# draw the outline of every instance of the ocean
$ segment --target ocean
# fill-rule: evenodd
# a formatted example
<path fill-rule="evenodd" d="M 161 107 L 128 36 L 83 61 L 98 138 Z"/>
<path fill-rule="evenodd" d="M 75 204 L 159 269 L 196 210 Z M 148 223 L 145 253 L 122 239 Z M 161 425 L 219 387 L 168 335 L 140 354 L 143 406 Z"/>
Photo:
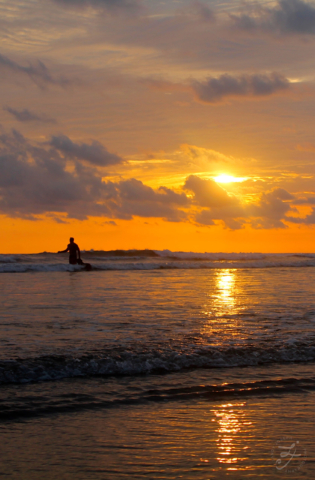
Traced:
<path fill-rule="evenodd" d="M 244 479 L 315 478 L 314 452 L 315 404 L 315 254 L 204 253 L 141 250 L 81 252 L 84 262 L 91 264 L 93 270 L 87 271 L 81 266 L 67 264 L 67 254 L 0 255 L 0 383 L 1 451 L 0 474 L 3 478 L 24 480 L 51 479 L 99 480 L 104 479 Z"/>

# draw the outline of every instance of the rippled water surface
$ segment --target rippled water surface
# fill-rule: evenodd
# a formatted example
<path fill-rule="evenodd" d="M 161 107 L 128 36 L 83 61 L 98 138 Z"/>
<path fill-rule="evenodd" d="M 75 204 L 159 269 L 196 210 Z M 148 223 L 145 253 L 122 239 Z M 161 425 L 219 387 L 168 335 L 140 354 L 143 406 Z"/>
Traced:
<path fill-rule="evenodd" d="M 236 269 L 163 271 L 85 272 L 64 273 L 4 274 L 0 276 L 0 312 L 1 362 L 12 361 L 12 371 L 17 380 L 37 379 L 30 371 L 36 367 L 44 369 L 40 373 L 57 378 L 69 375 L 61 369 L 67 364 L 74 374 L 95 373 L 146 373 L 160 369 L 171 371 L 187 367 L 249 365 L 279 361 L 307 361 L 315 358 L 314 340 L 315 304 L 314 288 L 315 267 L 304 269 Z M 25 368 L 18 374 L 18 362 Z M 44 361 L 49 355 L 49 367 Z"/>
<path fill-rule="evenodd" d="M 280 474 L 312 479 L 315 474 L 313 463 L 315 328 L 315 268 L 311 265 L 244 268 L 189 268 L 191 260 L 183 260 L 189 267 L 177 269 L 100 269 L 93 271 L 38 271 L 0 274 L 0 419 L 4 461 L 0 469 L 4 477 L 29 479 L 46 478 L 108 479 L 133 478 L 256 478 L 277 478 Z M 277 468 L 280 453 L 279 442 L 290 442 L 298 449 L 286 468 Z"/>

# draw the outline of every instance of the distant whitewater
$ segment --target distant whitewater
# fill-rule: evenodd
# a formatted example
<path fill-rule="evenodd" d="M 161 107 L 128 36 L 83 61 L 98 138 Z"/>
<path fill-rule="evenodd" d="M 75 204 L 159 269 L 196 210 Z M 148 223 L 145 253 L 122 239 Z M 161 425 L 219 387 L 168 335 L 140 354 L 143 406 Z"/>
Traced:
<path fill-rule="evenodd" d="M 162 251 L 145 249 L 146 250 L 113 250 L 109 251 L 97 250 L 83 251 L 82 256 L 84 261 L 91 264 L 93 270 L 148 270 L 171 269 L 227 269 L 287 267 L 315 267 L 315 253 L 272 254 L 252 253 L 220 253 L 174 252 L 167 250 Z M 0 254 L 0 273 L 48 272 L 70 272 L 81 271 L 85 268 L 78 265 L 69 265 L 67 254 L 60 254 L 44 252 L 36 254 Z"/>

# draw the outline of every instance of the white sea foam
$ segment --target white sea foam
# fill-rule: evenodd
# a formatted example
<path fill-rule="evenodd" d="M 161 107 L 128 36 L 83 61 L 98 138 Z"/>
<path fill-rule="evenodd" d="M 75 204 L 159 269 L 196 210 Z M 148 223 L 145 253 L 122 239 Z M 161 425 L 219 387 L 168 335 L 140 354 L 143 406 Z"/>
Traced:
<path fill-rule="evenodd" d="M 93 270 L 141 270 L 186 269 L 230 269 L 288 267 L 310 267 L 315 266 L 315 254 L 310 253 L 280 254 L 209 252 L 200 253 L 196 252 L 173 252 L 169 250 L 158 251 L 148 250 L 135 250 L 97 251 L 91 250 L 83 253 L 83 261 L 91 264 Z M 0 273 L 50 272 L 67 272 L 82 271 L 85 267 L 69 265 L 67 261 L 67 255 L 58 255 L 54 253 L 44 252 L 40 254 L 26 255 L 21 254 L 17 255 L 4 254 L 0 255 Z"/>
<path fill-rule="evenodd" d="M 304 362 L 313 362 L 315 358 L 315 346 L 309 346 L 294 344 L 284 345 L 280 347 L 258 348 L 247 347 L 221 348 L 210 346 L 194 346 L 190 348 L 178 350 L 169 348 L 161 348 L 157 351 L 128 351 L 103 355 L 86 352 L 82 357 L 63 356 L 59 355 L 19 360 L 0 361 L 0 383 L 24 383 L 34 381 L 42 381 L 76 377 L 96 375 L 111 376 L 148 374 L 160 372 L 176 372 L 189 369 L 204 368 L 220 368 L 252 366 L 277 363 Z"/>
<path fill-rule="evenodd" d="M 276 258 L 267 258 L 259 260 L 219 260 L 221 261 L 187 259 L 177 260 L 167 260 L 162 258 L 152 261 L 146 259 L 145 261 L 141 260 L 136 261 L 133 259 L 122 260 L 109 258 L 105 262 L 103 258 L 97 258 L 91 259 L 92 270 L 100 270 L 104 271 L 109 270 L 151 270 L 184 269 L 249 269 L 270 268 L 283 267 L 281 268 L 307 267 L 311 267 L 315 266 L 315 258 L 295 258 L 280 257 Z M 0 263 L 0 273 L 15 273 L 38 272 L 67 272 L 84 271 L 84 266 L 74 265 L 70 265 L 67 263 L 49 263 L 36 261 L 36 263 L 24 263 L 11 260 L 11 261 Z"/>
<path fill-rule="evenodd" d="M 187 252 L 177 251 L 173 252 L 169 250 L 165 250 L 161 251 L 155 250 L 158 255 L 162 257 L 174 257 L 179 259 L 188 260 L 200 259 L 207 260 L 217 261 L 226 260 L 262 260 L 266 258 L 266 255 L 261 253 L 238 253 L 230 252 L 232 253 L 216 252 L 213 253 L 209 252 L 200 253 L 196 252 Z"/>
<path fill-rule="evenodd" d="M 15 255 L 12 255 L 0 254 L 0 264 L 3 263 L 16 263 L 18 261 L 19 257 Z"/>
<path fill-rule="evenodd" d="M 67 272 L 82 271 L 83 267 L 77 265 L 61 264 L 28 264 L 21 263 L 17 264 L 13 264 L 7 263 L 9 264 L 4 264 L 0 265 L 0 273 L 15 273 L 38 272 Z"/>

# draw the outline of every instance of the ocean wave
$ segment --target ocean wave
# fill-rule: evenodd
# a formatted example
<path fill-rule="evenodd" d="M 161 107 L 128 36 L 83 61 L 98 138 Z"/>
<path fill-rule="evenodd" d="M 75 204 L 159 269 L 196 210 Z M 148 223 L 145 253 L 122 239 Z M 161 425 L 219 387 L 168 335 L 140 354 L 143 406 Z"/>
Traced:
<path fill-rule="evenodd" d="M 125 271 L 140 270 L 144 271 L 153 270 L 213 269 L 249 269 L 272 268 L 287 268 L 315 267 L 315 258 L 306 260 L 294 261 L 281 260 L 243 261 L 223 261 L 218 262 L 204 261 L 168 261 L 142 262 L 138 261 L 118 262 L 113 262 L 109 261 L 105 263 L 98 261 L 91 264 L 91 270 L 96 271 Z M 38 272 L 80 272 L 85 271 L 85 267 L 78 265 L 71 265 L 67 263 L 13 263 L 4 263 L 0 264 L 0 273 L 15 273 Z"/>
<path fill-rule="evenodd" d="M 245 347 L 220 347 L 196 345 L 186 349 L 176 349 L 162 346 L 153 350 L 147 348 L 138 351 L 126 350 L 108 352 L 86 353 L 74 357 L 70 355 L 49 355 L 26 359 L 4 360 L 0 361 L 0 384 L 36 382 L 55 380 L 64 378 L 81 377 L 100 375 L 105 376 L 112 376 L 148 374 L 174 372 L 190 369 L 203 368 L 242 367 L 279 363 L 302 362 L 315 362 L 315 345 L 309 345 L 296 343 L 290 344 L 284 344 L 280 347 L 274 346 L 267 348 L 249 346 Z"/>
<path fill-rule="evenodd" d="M 7 263 L 11 264 L 12 263 L 17 263 L 19 261 L 19 257 L 16 255 L 14 255 L 0 254 L 0 264 L 2 263 L 6 264 Z"/>
<path fill-rule="evenodd" d="M 38 417 L 44 415 L 89 410 L 115 408 L 125 405 L 139 405 L 151 402 L 168 402 L 199 400 L 203 401 L 207 400 L 214 401 L 223 399 L 230 400 L 237 398 L 244 399 L 255 396 L 280 395 L 291 393 L 303 393 L 315 390 L 315 378 L 303 377 L 298 378 L 290 377 L 283 378 L 218 384 L 186 385 L 174 387 L 166 385 L 131 393 L 124 391 L 120 393 L 116 392 L 107 393 L 104 389 L 90 390 L 83 392 L 76 389 L 66 393 L 51 389 L 45 392 L 30 393 L 19 390 L 4 400 L 0 413 L 0 419 L 7 421 L 22 418 Z"/>
<path fill-rule="evenodd" d="M 266 258 L 266 254 L 256 253 L 237 253 L 233 252 L 229 253 L 217 252 L 206 252 L 202 253 L 190 252 L 181 252 L 183 251 L 174 252 L 167 250 L 160 251 L 156 250 L 155 253 L 159 256 L 163 258 L 165 257 L 168 258 L 186 260 L 202 260 L 219 261 L 217 262 L 230 260 L 231 261 L 239 261 L 246 260 L 244 261 L 257 260 L 262 260 Z"/>
<path fill-rule="evenodd" d="M 315 267 L 315 254 L 272 254 L 250 253 L 233 253 L 207 252 L 203 253 L 187 252 L 173 252 L 169 250 L 158 251 L 148 250 L 114 250 L 108 251 L 94 250 L 92 251 L 82 251 L 83 262 L 92 264 L 92 270 L 154 270 L 177 269 L 228 269 L 232 268 L 241 269 L 249 268 L 300 267 Z M 16 255 L 4 254 L 0 255 L 0 273 L 48 272 L 66 272 L 85 271 L 84 267 L 69 265 L 67 261 L 67 254 L 59 255 L 55 253 L 43 252 L 39 254 L 22 254 Z"/>
<path fill-rule="evenodd" d="M 4 264 L 0 265 L 0 273 L 16 273 L 39 272 L 71 272 L 80 271 L 84 270 L 84 267 L 77 265 L 63 264 L 59 263 L 53 264 L 44 264 L 46 263 L 41 264 L 37 263 L 33 264 L 28 264 L 21 263 L 17 264 Z"/>

